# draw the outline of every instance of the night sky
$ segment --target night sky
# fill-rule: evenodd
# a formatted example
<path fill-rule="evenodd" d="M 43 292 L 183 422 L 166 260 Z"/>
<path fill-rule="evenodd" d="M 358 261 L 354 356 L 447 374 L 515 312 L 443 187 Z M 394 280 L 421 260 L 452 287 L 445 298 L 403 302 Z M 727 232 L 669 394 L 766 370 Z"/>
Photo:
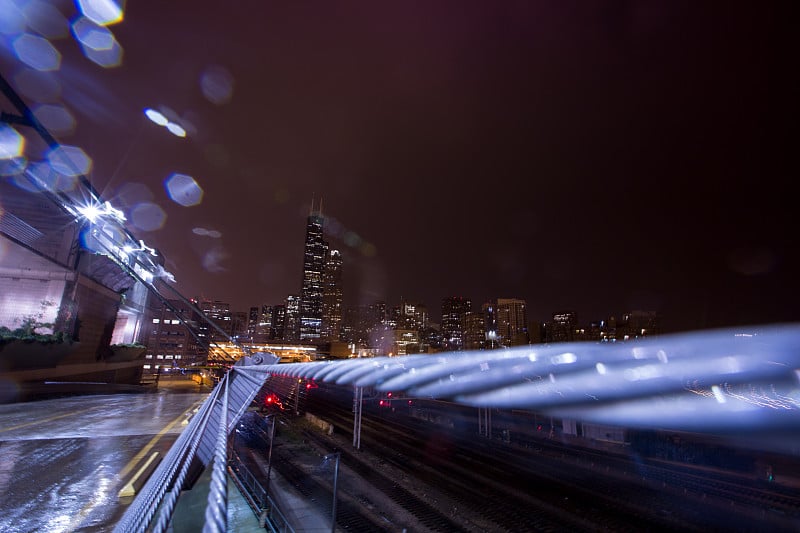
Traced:
<path fill-rule="evenodd" d="M 798 58 L 790 51 L 797 35 L 796 16 L 781 4 L 678 1 L 560 2 L 307 2 L 129 1 L 124 22 L 110 27 L 124 50 L 122 66 L 106 70 L 83 58 L 73 40 L 54 41 L 64 57 L 59 73 L 65 103 L 78 119 L 74 134 L 58 136 L 63 143 L 80 146 L 95 159 L 90 178 L 107 199 L 129 212 L 142 202 L 157 203 L 168 216 L 161 228 L 130 228 L 162 252 L 184 295 L 229 301 L 234 309 L 277 304 L 300 290 L 305 222 L 313 198 L 323 199 L 329 243 L 344 253 L 346 305 L 420 300 L 437 320 L 443 296 L 468 296 L 475 306 L 500 296 L 526 299 L 531 319 L 545 321 L 557 310 L 575 310 L 581 323 L 636 309 L 660 311 L 666 331 L 798 320 L 797 202 L 792 183 L 798 176 Z M 205 193 L 198 206 L 183 207 L 169 199 L 162 183 L 173 171 L 193 176 Z M 170 108 L 190 133 L 181 140 L 146 119 L 142 110 Z M 5 55 L 3 74 L 12 80 L 18 66 Z M 197 235 L 196 228 L 217 231 L 222 236 Z"/>

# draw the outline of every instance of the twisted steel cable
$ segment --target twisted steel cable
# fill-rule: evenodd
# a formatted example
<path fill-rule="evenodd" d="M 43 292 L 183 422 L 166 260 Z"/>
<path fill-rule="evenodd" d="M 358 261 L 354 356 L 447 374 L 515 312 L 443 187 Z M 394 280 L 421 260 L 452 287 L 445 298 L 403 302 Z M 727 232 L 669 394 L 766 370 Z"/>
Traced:
<path fill-rule="evenodd" d="M 213 462 L 213 467 L 207 506 L 205 512 L 205 523 L 203 529 L 203 533 L 224 533 L 227 529 L 227 475 L 226 471 L 227 457 L 227 442 L 228 426 L 227 422 L 228 406 L 229 379 L 230 373 L 220 382 L 220 386 L 224 386 L 223 402 L 220 411 L 218 433 Z"/>
<path fill-rule="evenodd" d="M 771 429 L 800 430 L 800 326 L 794 324 L 685 333 L 617 343 L 590 343 L 584 342 L 524 346 L 498 350 L 355 359 L 328 362 L 287 364 L 245 368 L 279 375 L 359 387 L 373 387 L 380 391 L 404 392 L 407 397 L 442 399 L 477 407 L 529 409 L 564 418 L 629 427 L 664 427 L 697 431 Z"/>

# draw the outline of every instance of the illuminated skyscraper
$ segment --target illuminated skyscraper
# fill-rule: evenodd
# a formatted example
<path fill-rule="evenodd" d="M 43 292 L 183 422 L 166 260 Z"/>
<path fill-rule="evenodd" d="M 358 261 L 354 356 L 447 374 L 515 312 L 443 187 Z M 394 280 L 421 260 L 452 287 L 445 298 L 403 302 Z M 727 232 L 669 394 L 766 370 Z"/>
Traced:
<path fill-rule="evenodd" d="M 317 340 L 321 337 L 323 310 L 324 272 L 328 246 L 323 237 L 323 219 L 320 207 L 315 214 L 313 203 L 307 221 L 307 227 L 304 252 L 303 275 L 300 302 L 299 337 L 300 341 Z"/>
<path fill-rule="evenodd" d="M 449 297 L 442 300 L 441 336 L 443 347 L 448 350 L 462 350 L 464 346 L 465 326 L 465 316 L 471 309 L 471 300 L 460 297 Z"/>
<path fill-rule="evenodd" d="M 284 315 L 284 321 L 283 340 L 290 342 L 297 342 L 299 338 L 300 324 L 300 297 L 296 295 L 287 296 Z"/>
<path fill-rule="evenodd" d="M 526 303 L 524 300 L 511 298 L 499 298 L 497 301 L 496 311 L 497 329 L 501 343 L 505 346 L 514 346 L 528 344 L 529 340 L 528 335 L 528 325 Z"/>
<path fill-rule="evenodd" d="M 330 341 L 338 341 L 341 327 L 343 310 L 342 305 L 343 294 L 342 289 L 342 258 L 341 253 L 337 250 L 330 250 L 328 254 L 323 275 L 322 323 L 321 336 L 323 340 Z"/>
<path fill-rule="evenodd" d="M 553 314 L 553 318 L 552 323 L 548 325 L 547 340 L 550 342 L 566 342 L 573 341 L 578 322 L 576 313 L 572 311 L 560 311 Z"/>
<path fill-rule="evenodd" d="M 486 318 L 484 312 L 476 312 L 470 311 L 465 313 L 464 326 L 464 350 L 476 350 L 483 349 L 486 344 Z"/>

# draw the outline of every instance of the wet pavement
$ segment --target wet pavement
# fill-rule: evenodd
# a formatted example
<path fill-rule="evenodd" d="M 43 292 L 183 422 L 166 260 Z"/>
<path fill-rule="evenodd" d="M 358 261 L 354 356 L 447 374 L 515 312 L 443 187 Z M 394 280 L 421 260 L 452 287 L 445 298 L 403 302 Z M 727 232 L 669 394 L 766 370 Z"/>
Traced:
<path fill-rule="evenodd" d="M 156 393 L 79 396 L 14 404 L 0 405 L 0 531 L 7 532 L 95 532 L 112 530 L 132 498 L 118 498 L 118 492 L 155 450 L 165 454 L 183 428 L 187 415 L 207 397 L 207 390 L 188 380 L 161 381 Z"/>

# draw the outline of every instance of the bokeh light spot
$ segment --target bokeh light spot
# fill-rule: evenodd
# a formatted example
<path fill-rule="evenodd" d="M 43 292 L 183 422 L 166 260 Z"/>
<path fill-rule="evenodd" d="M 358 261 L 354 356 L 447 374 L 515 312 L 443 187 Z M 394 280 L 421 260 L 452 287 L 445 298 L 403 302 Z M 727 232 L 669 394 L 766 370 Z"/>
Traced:
<path fill-rule="evenodd" d="M 73 146 L 68 146 L 62 145 L 52 150 L 48 153 L 47 158 L 53 170 L 65 176 L 75 176 L 88 173 L 91 170 L 92 162 L 88 155 L 80 148 Z"/>
<path fill-rule="evenodd" d="M 124 209 L 129 209 L 140 203 L 151 202 L 154 197 L 153 193 L 147 186 L 142 183 L 136 182 L 127 182 L 119 188 L 113 198 L 112 203 Z"/>
<path fill-rule="evenodd" d="M 124 16 L 123 10 L 118 3 L 113 0 L 77 0 L 78 7 L 83 15 L 98 25 L 104 26 L 114 24 L 122 21 Z"/>
<path fill-rule="evenodd" d="M 366 242 L 362 245 L 360 249 L 362 254 L 366 257 L 374 257 L 377 251 L 375 246 L 371 243 Z"/>
<path fill-rule="evenodd" d="M 191 176 L 176 173 L 165 179 L 165 188 L 170 198 L 177 203 L 186 207 L 197 205 L 202 201 L 203 193 L 202 189 Z"/>
<path fill-rule="evenodd" d="M 57 39 L 65 37 L 69 34 L 69 23 L 66 18 L 52 3 L 41 0 L 31 0 L 21 9 L 29 27 L 41 35 L 49 39 Z"/>
<path fill-rule="evenodd" d="M 186 131 L 179 125 L 175 123 L 171 122 L 166 125 L 166 127 L 170 132 L 179 137 L 186 137 Z"/>
<path fill-rule="evenodd" d="M 233 77 L 229 71 L 222 66 L 212 65 L 207 68 L 202 75 L 200 82 L 203 95 L 211 102 L 218 105 L 224 104 L 231 100 L 233 89 Z"/>
<path fill-rule="evenodd" d="M 77 184 L 77 178 L 73 175 L 65 175 L 54 170 L 50 164 L 42 162 L 33 163 L 28 166 L 28 176 L 34 179 L 40 189 L 57 192 L 68 192 L 74 190 Z"/>
<path fill-rule="evenodd" d="M 44 72 L 26 68 L 14 76 L 17 88 L 20 93 L 32 100 L 40 103 L 55 102 L 59 101 L 61 96 L 61 86 L 58 80 L 52 71 Z"/>
<path fill-rule="evenodd" d="M 18 174 L 10 177 L 10 182 L 20 189 L 31 192 L 38 193 L 43 192 L 42 185 L 31 171 L 29 166 L 24 173 Z"/>
<path fill-rule="evenodd" d="M 347 231 L 344 236 L 343 240 L 345 244 L 351 247 L 356 248 L 360 246 L 361 242 L 361 238 L 355 233 L 351 231 Z"/>
<path fill-rule="evenodd" d="M 75 37 L 84 48 L 88 48 L 94 50 L 108 50 L 112 48 L 115 41 L 114 37 L 110 30 L 94 23 L 87 18 L 81 17 L 74 21 L 72 25 L 72 32 Z"/>
<path fill-rule="evenodd" d="M 23 172 L 27 167 L 27 158 L 22 156 L 20 157 L 10 158 L 6 159 L 0 158 L 0 176 L 8 177 L 17 175 Z"/>
<path fill-rule="evenodd" d="M 51 133 L 59 135 L 66 135 L 74 132 L 76 122 L 74 117 L 67 109 L 60 105 L 56 104 L 46 104 L 35 107 L 34 115 Z"/>
<path fill-rule="evenodd" d="M 15 0 L 0 0 L 0 33 L 7 35 L 15 35 L 24 32 L 26 27 L 26 23 L 25 16 L 16 4 Z"/>
<path fill-rule="evenodd" d="M 202 260 L 202 266 L 209 272 L 215 273 L 223 272 L 227 269 L 221 265 L 222 262 L 230 256 L 221 246 L 216 246 L 204 254 Z"/>
<path fill-rule="evenodd" d="M 61 60 L 61 54 L 54 48 L 50 42 L 42 37 L 32 34 L 26 33 L 14 39 L 12 46 L 18 59 L 27 65 L 39 71 L 50 71 L 59 69 Z"/>
<path fill-rule="evenodd" d="M 205 228 L 200 227 L 196 227 L 191 231 L 196 235 L 208 237 L 213 238 L 221 238 L 222 236 L 221 232 L 214 230 L 209 230 Z"/>
<path fill-rule="evenodd" d="M 22 155 L 25 144 L 24 138 L 15 129 L 8 125 L 0 123 L 0 160 L 12 159 L 17 158 Z"/>
<path fill-rule="evenodd" d="M 83 49 L 86 57 L 95 63 L 105 68 L 111 68 L 121 65 L 122 61 L 122 47 L 114 40 L 112 47 L 109 49 L 97 50 L 86 48 Z"/>
<path fill-rule="evenodd" d="M 101 66 L 106 67 L 114 67 L 120 65 L 122 61 L 122 48 L 116 40 L 112 32 L 106 28 L 97 24 L 85 17 L 81 17 L 72 23 L 72 30 L 73 34 L 80 44 L 83 52 L 87 58 Z"/>
<path fill-rule="evenodd" d="M 170 122 L 163 114 L 158 111 L 151 108 L 149 108 L 144 111 L 145 114 L 151 121 L 160 126 L 165 126 Z"/>
<path fill-rule="evenodd" d="M 130 220 L 133 225 L 139 229 L 145 231 L 154 231 L 160 229 L 164 226 L 166 219 L 166 214 L 157 204 L 146 202 L 137 205 L 130 211 Z"/>

